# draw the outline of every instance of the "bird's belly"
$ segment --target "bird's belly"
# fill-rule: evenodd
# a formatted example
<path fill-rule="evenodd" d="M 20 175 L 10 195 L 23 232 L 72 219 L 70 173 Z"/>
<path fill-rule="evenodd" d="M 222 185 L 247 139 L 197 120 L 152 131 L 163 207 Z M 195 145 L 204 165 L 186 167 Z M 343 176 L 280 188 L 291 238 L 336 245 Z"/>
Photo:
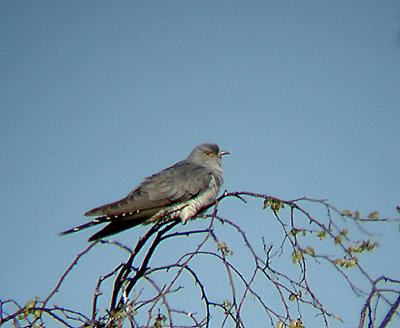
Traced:
<path fill-rule="evenodd" d="M 181 218 L 183 225 L 190 219 L 194 217 L 200 211 L 214 202 L 218 194 L 219 190 L 219 185 L 213 181 L 213 182 L 208 190 L 204 192 L 196 197 L 188 201 L 187 203 L 179 205 L 173 207 L 172 211 L 176 213 L 172 215 L 175 218 Z"/>

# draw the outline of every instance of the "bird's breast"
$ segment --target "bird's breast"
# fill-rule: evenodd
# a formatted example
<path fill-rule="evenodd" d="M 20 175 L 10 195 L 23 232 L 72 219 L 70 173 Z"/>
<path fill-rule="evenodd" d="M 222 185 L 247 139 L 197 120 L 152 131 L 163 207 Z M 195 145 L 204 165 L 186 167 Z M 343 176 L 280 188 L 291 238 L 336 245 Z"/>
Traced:
<path fill-rule="evenodd" d="M 172 211 L 176 211 L 175 217 L 179 217 L 182 221 L 183 225 L 190 219 L 195 216 L 198 212 L 205 208 L 214 202 L 218 194 L 222 181 L 218 180 L 212 175 L 209 186 L 207 189 L 192 199 L 188 201 L 184 204 L 180 204 L 179 206 L 174 206 Z"/>

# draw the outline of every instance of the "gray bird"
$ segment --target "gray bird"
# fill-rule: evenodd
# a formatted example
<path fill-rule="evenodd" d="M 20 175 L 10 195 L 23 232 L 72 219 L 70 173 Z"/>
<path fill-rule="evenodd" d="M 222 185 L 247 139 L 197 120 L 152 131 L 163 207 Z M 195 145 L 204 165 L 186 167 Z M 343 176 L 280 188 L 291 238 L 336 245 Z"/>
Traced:
<path fill-rule="evenodd" d="M 171 220 L 179 218 L 184 225 L 189 219 L 193 219 L 196 215 L 214 202 L 223 183 L 221 163 L 221 156 L 230 153 L 225 151 L 220 151 L 216 144 L 204 143 L 195 147 L 187 158 L 157 173 L 146 178 L 140 185 L 121 200 L 98 207 L 86 212 L 84 216 L 97 216 L 92 221 L 61 233 L 63 235 L 73 233 L 103 223 L 109 223 L 104 228 L 90 237 L 88 241 L 94 241 L 112 235 L 141 224 L 145 225 L 162 220 Z"/>

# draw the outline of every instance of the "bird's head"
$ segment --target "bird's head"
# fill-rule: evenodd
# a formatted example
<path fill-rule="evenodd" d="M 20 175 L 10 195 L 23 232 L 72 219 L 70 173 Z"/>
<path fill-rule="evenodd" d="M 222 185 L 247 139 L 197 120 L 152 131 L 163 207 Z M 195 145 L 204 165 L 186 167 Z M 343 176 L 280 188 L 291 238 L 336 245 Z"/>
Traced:
<path fill-rule="evenodd" d="M 211 169 L 215 169 L 220 170 L 221 168 L 221 157 L 230 153 L 226 151 L 221 151 L 217 145 L 212 143 L 204 143 L 195 147 L 186 159 L 192 163 L 200 165 L 207 167 Z"/>

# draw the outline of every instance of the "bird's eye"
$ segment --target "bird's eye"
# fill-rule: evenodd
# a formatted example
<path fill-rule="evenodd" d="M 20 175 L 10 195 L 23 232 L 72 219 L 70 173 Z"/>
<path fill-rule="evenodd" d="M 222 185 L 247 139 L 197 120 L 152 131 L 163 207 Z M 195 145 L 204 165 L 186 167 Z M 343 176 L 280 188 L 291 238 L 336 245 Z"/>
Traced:
<path fill-rule="evenodd" d="M 213 153 L 210 151 L 205 151 L 205 153 L 204 151 L 205 155 L 210 156 L 212 156 Z"/>

